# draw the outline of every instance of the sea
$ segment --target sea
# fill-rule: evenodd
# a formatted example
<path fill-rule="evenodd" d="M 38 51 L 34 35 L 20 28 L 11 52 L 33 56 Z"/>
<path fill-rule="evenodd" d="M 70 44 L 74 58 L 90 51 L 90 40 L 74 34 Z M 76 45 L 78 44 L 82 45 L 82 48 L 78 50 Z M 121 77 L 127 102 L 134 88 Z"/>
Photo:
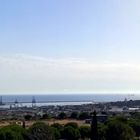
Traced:
<path fill-rule="evenodd" d="M 91 104 L 102 102 L 112 102 L 116 101 L 133 100 L 140 100 L 140 94 L 88 94 L 84 93 L 86 94 L 57 94 L 37 95 L 1 95 L 0 102 L 0 108 L 8 108 L 11 106 L 15 106 L 13 105 L 18 104 L 18 106 L 25 107 L 31 107 L 33 102 L 36 106 L 49 106 L 54 105 L 52 106 L 63 105 L 76 105 L 89 104 L 93 103 Z M 2 104 L 3 102 L 3 106 Z"/>

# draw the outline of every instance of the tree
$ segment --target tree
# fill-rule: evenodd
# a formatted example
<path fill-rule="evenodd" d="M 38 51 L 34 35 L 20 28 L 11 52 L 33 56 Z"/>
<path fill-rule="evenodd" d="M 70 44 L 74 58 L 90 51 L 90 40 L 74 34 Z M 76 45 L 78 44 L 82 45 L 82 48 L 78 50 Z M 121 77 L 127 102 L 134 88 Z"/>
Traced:
<path fill-rule="evenodd" d="M 44 115 L 43 113 L 42 119 L 49 119 L 50 117 L 46 112 Z"/>
<path fill-rule="evenodd" d="M 60 132 L 57 128 L 53 127 L 51 127 L 53 134 L 55 140 L 59 140 L 61 136 L 60 133 Z"/>
<path fill-rule="evenodd" d="M 78 117 L 78 112 L 72 112 L 70 118 L 75 119 L 79 118 Z"/>
<path fill-rule="evenodd" d="M 4 127 L 0 129 L 0 140 L 24 140 L 24 138 L 27 134 L 26 130 L 21 127 L 17 125 L 11 125 Z"/>
<path fill-rule="evenodd" d="M 106 131 L 106 125 L 102 123 L 98 123 L 98 139 L 101 140 L 107 140 L 105 139 Z"/>
<path fill-rule="evenodd" d="M 135 119 L 131 119 L 128 121 L 128 125 L 132 128 L 135 133 L 137 137 L 140 137 L 140 120 Z"/>
<path fill-rule="evenodd" d="M 79 114 L 79 119 L 82 120 L 89 119 L 90 117 L 88 112 L 83 112 Z"/>
<path fill-rule="evenodd" d="M 65 123 L 65 127 L 70 126 L 76 129 L 78 129 L 78 124 L 74 122 L 70 122 L 66 124 Z"/>
<path fill-rule="evenodd" d="M 108 122 L 106 132 L 106 140 L 133 140 L 135 135 L 134 132 L 131 127 L 128 126 L 128 125 L 121 122 L 117 120 L 113 120 L 113 121 Z"/>
<path fill-rule="evenodd" d="M 58 123 L 55 123 L 50 126 L 56 128 L 59 130 L 63 129 L 63 125 L 62 125 Z"/>
<path fill-rule="evenodd" d="M 131 114 L 132 118 L 140 120 L 140 112 L 134 112 L 132 113 Z"/>
<path fill-rule="evenodd" d="M 24 119 L 27 121 L 31 120 L 32 117 L 33 116 L 28 114 L 24 116 Z"/>
<path fill-rule="evenodd" d="M 50 126 L 52 127 L 54 135 L 56 140 L 59 138 L 61 138 L 62 133 L 64 128 L 61 124 L 57 123 L 55 123 Z M 53 129 L 53 128 L 54 128 L 55 129 Z"/>
<path fill-rule="evenodd" d="M 79 130 L 74 128 L 70 126 L 68 126 L 64 128 L 63 135 L 62 137 L 67 140 L 78 140 L 80 138 L 80 134 Z"/>
<path fill-rule="evenodd" d="M 26 125 L 24 119 L 22 122 L 22 128 L 26 128 Z"/>
<path fill-rule="evenodd" d="M 96 111 L 94 111 L 92 116 L 91 129 L 91 140 L 98 140 L 98 133 L 97 124 L 97 120 Z"/>
<path fill-rule="evenodd" d="M 91 131 L 90 127 L 86 126 L 81 126 L 79 129 L 80 134 L 82 139 L 90 138 Z"/>
<path fill-rule="evenodd" d="M 38 122 L 34 124 L 29 128 L 29 134 L 32 138 L 34 140 L 54 140 L 53 132 L 50 126 L 46 125 L 47 124 L 40 122 Z"/>
<path fill-rule="evenodd" d="M 60 119 L 65 119 L 67 117 L 66 113 L 62 112 L 58 115 L 59 120 Z"/>
<path fill-rule="evenodd" d="M 3 140 L 18 140 L 16 134 L 12 131 L 8 129 L 4 129 L 6 130 L 1 130 L 0 133 L 0 139 Z"/>

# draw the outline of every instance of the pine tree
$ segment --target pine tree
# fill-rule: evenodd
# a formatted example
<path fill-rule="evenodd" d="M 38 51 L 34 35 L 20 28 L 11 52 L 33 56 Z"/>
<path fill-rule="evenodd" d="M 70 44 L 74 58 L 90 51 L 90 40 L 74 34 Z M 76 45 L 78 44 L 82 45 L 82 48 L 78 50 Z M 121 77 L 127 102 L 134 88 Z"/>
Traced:
<path fill-rule="evenodd" d="M 22 123 L 22 127 L 25 128 L 26 126 L 25 125 L 25 121 L 23 119 Z"/>
<path fill-rule="evenodd" d="M 98 136 L 97 125 L 97 120 L 96 111 L 94 111 L 92 116 L 91 129 L 91 140 L 98 140 Z"/>

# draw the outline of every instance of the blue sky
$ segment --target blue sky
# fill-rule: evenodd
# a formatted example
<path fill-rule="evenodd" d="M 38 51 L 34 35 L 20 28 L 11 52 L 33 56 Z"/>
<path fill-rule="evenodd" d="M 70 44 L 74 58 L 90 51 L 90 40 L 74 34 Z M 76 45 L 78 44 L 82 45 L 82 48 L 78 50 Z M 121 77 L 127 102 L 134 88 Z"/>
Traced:
<path fill-rule="evenodd" d="M 140 8 L 139 10 L 140 0 L 131 1 L 133 0 L 106 0 L 108 1 L 100 0 L 72 0 L 68 1 L 64 0 L 26 0 L 22 1 L 16 0 L 2 0 L 0 3 L 0 60 L 0 77 L 1 75 L 0 84 L 0 94 L 19 93 L 66 93 L 84 93 L 88 92 L 93 93 L 99 93 L 108 92 L 113 93 L 120 92 L 118 93 L 132 92 L 139 93 L 140 89 L 139 85 L 140 81 L 140 62 L 139 64 L 140 57 L 139 53 L 140 51 L 140 43 L 139 39 L 140 33 Z"/>

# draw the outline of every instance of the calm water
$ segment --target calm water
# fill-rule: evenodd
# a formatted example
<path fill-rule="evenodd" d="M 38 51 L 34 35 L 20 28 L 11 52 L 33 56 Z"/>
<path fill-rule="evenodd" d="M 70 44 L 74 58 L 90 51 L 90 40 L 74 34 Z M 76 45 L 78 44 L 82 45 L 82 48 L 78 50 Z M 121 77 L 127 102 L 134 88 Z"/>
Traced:
<path fill-rule="evenodd" d="M 92 103 L 101 102 L 118 101 L 123 101 L 126 97 L 128 101 L 129 100 L 136 100 L 140 99 L 140 95 L 128 94 L 72 94 L 66 95 L 67 94 L 63 95 L 3 95 L 2 98 L 3 103 L 11 102 L 14 103 L 17 98 L 17 100 L 19 103 L 22 102 L 21 104 L 18 105 L 25 106 L 31 106 L 31 104 L 33 97 L 34 97 L 36 101 L 38 106 L 51 105 L 76 105 Z M 27 103 L 22 103 L 24 102 L 26 102 Z M 41 103 L 42 102 L 44 103 Z"/>

